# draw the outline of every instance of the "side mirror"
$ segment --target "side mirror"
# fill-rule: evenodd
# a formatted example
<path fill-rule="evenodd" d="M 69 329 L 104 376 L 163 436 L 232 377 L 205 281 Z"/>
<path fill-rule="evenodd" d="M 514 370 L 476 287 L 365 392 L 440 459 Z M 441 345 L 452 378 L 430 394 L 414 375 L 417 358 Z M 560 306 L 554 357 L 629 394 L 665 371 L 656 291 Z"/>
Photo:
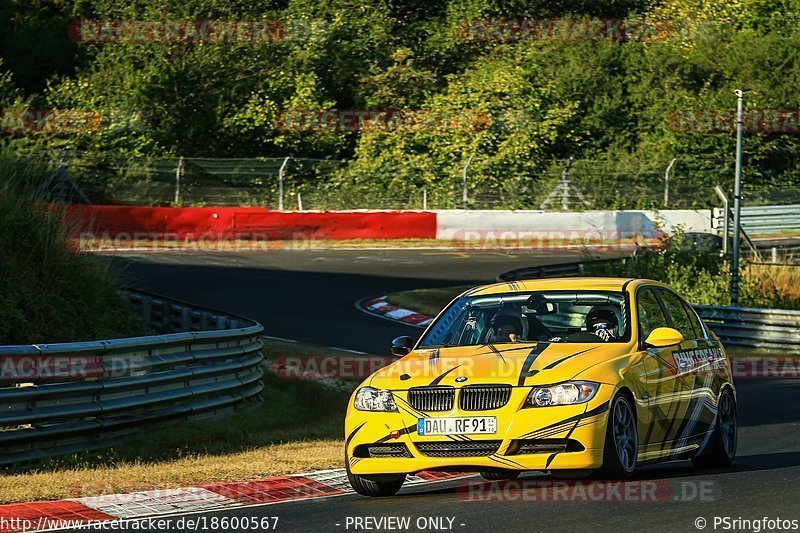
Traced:
<path fill-rule="evenodd" d="M 401 336 L 396 338 L 392 341 L 390 350 L 392 355 L 402 357 L 408 354 L 412 351 L 415 341 L 412 337 L 405 336 Z"/>
<path fill-rule="evenodd" d="M 651 347 L 662 348 L 677 345 L 684 341 L 683 335 L 678 331 L 672 328 L 664 327 L 660 327 L 653 330 L 644 342 L 646 346 Z"/>

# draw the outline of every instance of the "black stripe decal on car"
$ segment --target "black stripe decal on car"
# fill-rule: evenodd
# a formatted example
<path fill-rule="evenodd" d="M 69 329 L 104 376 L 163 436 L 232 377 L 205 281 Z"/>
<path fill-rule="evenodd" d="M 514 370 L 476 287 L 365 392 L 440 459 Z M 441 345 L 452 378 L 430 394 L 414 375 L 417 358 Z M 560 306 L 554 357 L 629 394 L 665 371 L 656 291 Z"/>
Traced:
<path fill-rule="evenodd" d="M 572 358 L 586 353 L 593 350 L 597 349 L 599 347 L 595 347 L 585 350 L 581 351 L 565 357 L 554 362 L 546 366 L 544 369 L 547 370 L 551 369 L 568 360 Z"/>
<path fill-rule="evenodd" d="M 456 366 L 451 368 L 440 375 L 430 382 L 429 386 L 435 386 L 440 384 L 441 382 L 449 373 L 463 365 L 458 365 Z"/>
<path fill-rule="evenodd" d="M 530 369 L 533 364 L 540 354 L 544 352 L 550 345 L 547 343 L 538 343 L 529 354 L 523 363 L 518 380 L 518 386 L 523 386 L 526 378 L 530 377 L 536 374 L 538 371 L 531 372 Z"/>

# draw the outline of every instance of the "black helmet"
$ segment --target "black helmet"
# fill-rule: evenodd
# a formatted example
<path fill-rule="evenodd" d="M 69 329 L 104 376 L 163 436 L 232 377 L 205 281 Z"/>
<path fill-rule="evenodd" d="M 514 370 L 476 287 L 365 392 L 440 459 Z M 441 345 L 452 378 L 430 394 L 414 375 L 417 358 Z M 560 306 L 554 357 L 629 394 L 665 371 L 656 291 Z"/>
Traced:
<path fill-rule="evenodd" d="M 613 331 L 618 327 L 618 321 L 615 312 L 609 308 L 595 307 L 586 315 L 585 324 L 588 331 L 593 332 L 598 329 L 607 329 Z"/>
<path fill-rule="evenodd" d="M 491 318 L 490 326 L 496 330 L 503 326 L 510 326 L 514 328 L 518 334 L 522 334 L 522 324 L 521 319 L 515 316 L 506 314 L 496 314 Z"/>

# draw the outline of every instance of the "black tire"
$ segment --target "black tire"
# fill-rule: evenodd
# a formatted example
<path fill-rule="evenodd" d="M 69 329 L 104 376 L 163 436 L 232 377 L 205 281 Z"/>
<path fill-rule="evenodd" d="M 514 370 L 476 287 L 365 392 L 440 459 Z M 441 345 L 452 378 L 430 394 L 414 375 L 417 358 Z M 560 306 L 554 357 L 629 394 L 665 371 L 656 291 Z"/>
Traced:
<path fill-rule="evenodd" d="M 725 388 L 720 396 L 715 427 L 710 441 L 704 450 L 699 455 L 692 458 L 693 465 L 698 468 L 715 467 L 723 467 L 731 465 L 735 457 L 738 440 L 738 411 L 734 396 L 730 389 Z"/>
<path fill-rule="evenodd" d="M 347 467 L 347 475 L 351 486 L 357 493 L 365 496 L 378 497 L 393 496 L 400 490 L 406 478 L 406 474 L 394 475 L 386 475 L 364 476 L 353 474 Z"/>
<path fill-rule="evenodd" d="M 508 470 L 503 470 L 501 471 L 495 471 L 481 472 L 479 473 L 482 478 L 489 481 L 512 480 L 518 478 L 521 473 L 520 471 Z"/>
<path fill-rule="evenodd" d="M 637 466 L 638 444 L 638 431 L 634 406 L 628 396 L 622 393 L 617 393 L 611 403 L 608 420 L 603 455 L 603 464 L 601 468 L 594 472 L 595 476 L 604 479 L 626 479 L 632 476 Z"/>

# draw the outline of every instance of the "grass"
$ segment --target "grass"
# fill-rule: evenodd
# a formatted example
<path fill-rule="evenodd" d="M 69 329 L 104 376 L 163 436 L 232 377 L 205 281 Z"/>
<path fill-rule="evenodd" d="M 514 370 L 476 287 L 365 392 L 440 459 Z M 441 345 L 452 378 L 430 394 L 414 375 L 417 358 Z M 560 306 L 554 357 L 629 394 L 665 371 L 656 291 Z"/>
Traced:
<path fill-rule="evenodd" d="M 388 295 L 387 300 L 390 304 L 407 309 L 429 316 L 435 316 L 448 304 L 457 296 L 469 288 L 465 286 L 457 287 L 435 288 L 429 289 L 421 289 L 399 292 Z"/>
<path fill-rule="evenodd" d="M 67 246 L 68 228 L 63 224 L 61 210 L 31 203 L 31 193 L 47 174 L 47 169 L 7 153 L 0 153 L 0 285 L 0 344 L 20 344 L 91 340 L 144 335 L 144 329 L 136 315 L 132 312 L 105 264 L 85 255 L 73 253 Z"/>
<path fill-rule="evenodd" d="M 750 298 L 757 302 L 764 302 L 773 306 L 789 308 L 797 308 L 800 303 L 800 266 L 763 265 L 759 264 L 748 264 L 743 270 L 743 277 L 749 284 Z"/>
<path fill-rule="evenodd" d="M 226 418 L 191 421 L 153 429 L 106 450 L 87 452 L 18 465 L 8 469 L 0 477 L 0 502 L 7 503 L 173 488 L 214 482 L 259 479 L 278 475 L 341 467 L 343 458 L 343 423 L 347 400 L 357 382 L 343 381 L 334 386 L 310 380 L 283 379 L 268 371 L 261 403 L 251 405 Z M 265 352 L 270 362 L 282 355 L 317 355 L 340 356 L 345 352 L 305 344 L 266 340 Z"/>

